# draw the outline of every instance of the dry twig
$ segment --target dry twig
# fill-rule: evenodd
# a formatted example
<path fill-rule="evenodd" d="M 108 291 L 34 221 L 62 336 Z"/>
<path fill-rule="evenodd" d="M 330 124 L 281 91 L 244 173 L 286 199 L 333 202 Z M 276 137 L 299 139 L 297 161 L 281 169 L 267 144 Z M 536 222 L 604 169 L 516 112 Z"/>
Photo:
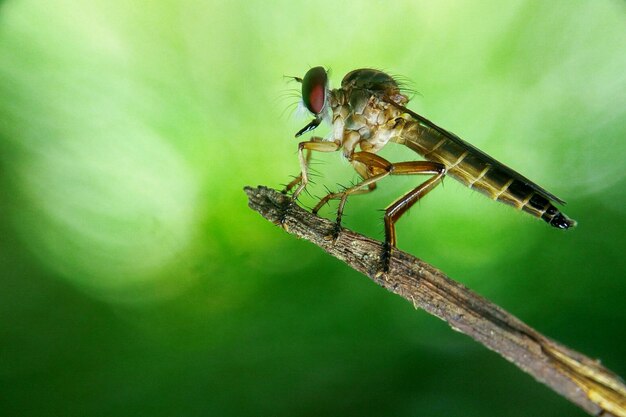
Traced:
<path fill-rule="evenodd" d="M 626 387 L 619 378 L 599 363 L 552 340 L 541 334 L 501 308 L 454 281 L 432 266 L 402 251 L 394 250 L 391 258 L 389 274 L 379 275 L 379 258 L 382 248 L 381 243 L 343 228 L 335 240 L 331 235 L 336 232 L 335 224 L 327 220 L 316 216 L 291 203 L 290 198 L 274 190 L 260 186 L 256 188 L 246 187 L 250 207 L 272 222 L 281 226 L 289 233 L 314 243 L 333 256 L 343 261 L 390 291 L 399 295 L 431 314 L 445 321 L 454 329 L 471 337 L 488 348 L 496 352 L 592 415 L 626 417 Z"/>

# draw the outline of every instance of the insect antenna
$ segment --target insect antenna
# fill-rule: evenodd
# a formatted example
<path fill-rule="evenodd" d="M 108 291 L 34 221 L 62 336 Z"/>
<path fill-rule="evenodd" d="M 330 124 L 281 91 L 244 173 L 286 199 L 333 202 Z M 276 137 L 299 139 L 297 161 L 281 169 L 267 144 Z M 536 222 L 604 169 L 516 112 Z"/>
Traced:
<path fill-rule="evenodd" d="M 302 83 L 302 78 L 295 76 L 283 75 L 283 79 L 288 79 L 290 81 L 295 81 L 299 83 Z"/>

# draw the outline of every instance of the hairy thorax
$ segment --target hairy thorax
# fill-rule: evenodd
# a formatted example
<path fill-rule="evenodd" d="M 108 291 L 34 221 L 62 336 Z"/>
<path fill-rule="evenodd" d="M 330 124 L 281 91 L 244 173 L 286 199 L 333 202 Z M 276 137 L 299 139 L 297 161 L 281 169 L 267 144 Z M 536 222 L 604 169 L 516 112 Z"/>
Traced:
<path fill-rule="evenodd" d="M 330 103 L 332 111 L 333 140 L 342 144 L 344 155 L 349 158 L 358 147 L 364 151 L 375 153 L 381 149 L 398 135 L 405 120 L 401 110 L 385 101 L 380 95 L 364 90 L 356 90 L 346 91 L 342 89 L 331 90 Z M 406 96 L 399 94 L 394 97 L 396 103 L 403 105 L 408 101 Z"/>

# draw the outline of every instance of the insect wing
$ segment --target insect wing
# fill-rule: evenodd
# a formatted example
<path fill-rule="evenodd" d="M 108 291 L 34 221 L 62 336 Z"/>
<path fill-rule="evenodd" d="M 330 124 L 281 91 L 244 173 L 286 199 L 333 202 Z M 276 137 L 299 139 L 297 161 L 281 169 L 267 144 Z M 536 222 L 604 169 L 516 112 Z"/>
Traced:
<path fill-rule="evenodd" d="M 565 201 L 554 195 L 504 164 L 498 161 L 484 152 L 450 132 L 440 127 L 434 123 L 420 115 L 398 104 L 391 101 L 393 105 L 410 115 L 419 122 L 424 125 L 435 130 L 447 138 L 468 150 L 469 152 L 483 160 L 484 162 L 501 170 L 512 178 L 521 182 L 530 187 L 533 191 L 547 199 L 565 205 Z"/>

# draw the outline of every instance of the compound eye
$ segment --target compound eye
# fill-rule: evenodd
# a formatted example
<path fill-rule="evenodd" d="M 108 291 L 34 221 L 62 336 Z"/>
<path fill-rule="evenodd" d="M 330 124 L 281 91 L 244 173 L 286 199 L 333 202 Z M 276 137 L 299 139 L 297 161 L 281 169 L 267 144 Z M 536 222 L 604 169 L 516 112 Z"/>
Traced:
<path fill-rule="evenodd" d="M 307 72 L 302 81 L 302 99 L 305 105 L 310 112 L 318 116 L 324 109 L 326 103 L 327 87 L 327 83 L 328 79 L 326 71 L 323 67 L 314 67 Z"/>

